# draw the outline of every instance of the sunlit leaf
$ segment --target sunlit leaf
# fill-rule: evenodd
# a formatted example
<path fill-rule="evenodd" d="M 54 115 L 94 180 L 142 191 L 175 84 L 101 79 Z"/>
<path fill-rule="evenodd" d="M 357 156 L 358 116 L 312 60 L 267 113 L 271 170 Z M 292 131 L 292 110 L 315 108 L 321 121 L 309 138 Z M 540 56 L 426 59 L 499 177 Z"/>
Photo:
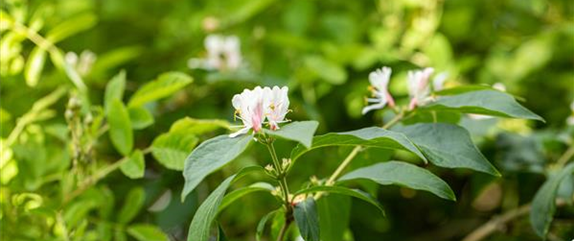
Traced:
<path fill-rule="evenodd" d="M 161 229 L 153 225 L 147 224 L 133 224 L 135 225 L 130 225 L 127 229 L 127 233 L 139 241 L 168 241 L 170 240 L 166 234 L 161 231 Z"/>
<path fill-rule="evenodd" d="M 83 14 L 68 19 L 64 22 L 58 25 L 51 29 L 52 30 L 46 34 L 46 39 L 52 42 L 52 43 L 56 43 L 69 37 L 80 32 L 87 30 L 93 27 L 97 23 L 97 19 L 96 15 L 92 14 Z"/>
<path fill-rule="evenodd" d="M 126 157 L 127 159 L 128 160 L 121 164 L 120 169 L 125 175 L 132 179 L 142 178 L 144 176 L 145 166 L 145 162 L 143 153 L 139 150 L 135 150 L 128 159 L 128 157 Z"/>
<path fill-rule="evenodd" d="M 46 51 L 40 47 L 36 46 L 32 51 L 29 56 L 26 64 L 25 73 L 24 73 L 27 85 L 32 87 L 36 86 L 40 78 L 42 71 L 44 67 L 46 55 Z"/>
<path fill-rule="evenodd" d="M 121 71 L 109 81 L 106 86 L 104 97 L 104 106 L 107 111 L 112 102 L 112 100 L 116 99 L 122 101 L 126 83 L 126 76 L 125 71 Z"/>
<path fill-rule="evenodd" d="M 110 128 L 109 132 L 112 143 L 119 152 L 125 156 L 129 155 L 133 147 L 133 133 L 128 111 L 127 109 L 121 101 L 117 99 L 113 99 L 111 103 L 107 112 L 107 117 Z"/>
<path fill-rule="evenodd" d="M 143 105 L 146 103 L 153 101 L 169 96 L 177 91 L 181 89 L 193 81 L 191 77 L 186 74 L 179 72 L 168 72 L 160 75 L 157 79 L 150 82 L 144 85 L 137 90 L 132 96 L 128 104 L 129 107 L 134 107 Z"/>
<path fill-rule="evenodd" d="M 198 119 L 187 117 L 184 118 L 180 119 L 173 123 L 170 129 L 170 132 L 184 131 L 188 133 L 193 133 L 191 134 L 199 135 L 217 130 L 218 129 L 230 129 L 230 124 L 227 120 L 211 119 Z"/>
<path fill-rule="evenodd" d="M 159 161 L 162 165 L 170 169 L 177 170 L 183 170 L 186 158 L 188 155 L 198 143 L 198 138 L 192 134 L 185 132 L 170 132 L 159 135 L 153 142 L 151 147 L 152 153 L 155 159 Z"/>
<path fill-rule="evenodd" d="M 208 140 L 202 143 L 192 151 L 185 161 L 185 167 L 183 173 L 185 180 L 184 188 L 181 195 L 182 200 L 208 175 L 232 161 L 244 151 L 252 139 L 252 136 L 247 135 L 231 138 L 227 135 L 221 135 Z"/>
<path fill-rule="evenodd" d="M 133 128 L 137 130 L 142 129 L 146 129 L 144 128 L 148 127 L 154 123 L 154 119 L 152 114 L 146 109 L 142 107 L 129 107 L 128 110 L 132 127 Z"/>

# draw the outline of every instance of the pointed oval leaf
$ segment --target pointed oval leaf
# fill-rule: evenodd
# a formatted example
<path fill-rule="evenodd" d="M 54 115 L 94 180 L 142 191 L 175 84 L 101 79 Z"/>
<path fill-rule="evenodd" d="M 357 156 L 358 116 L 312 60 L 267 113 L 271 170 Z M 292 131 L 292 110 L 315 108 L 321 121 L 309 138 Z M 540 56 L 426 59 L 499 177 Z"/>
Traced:
<path fill-rule="evenodd" d="M 58 25 L 53 28 L 46 34 L 46 38 L 52 43 L 56 43 L 69 37 L 80 32 L 87 30 L 94 26 L 97 22 L 97 15 L 89 13 L 91 14 L 84 14 L 73 17 Z"/>
<path fill-rule="evenodd" d="M 435 165 L 448 168 L 466 168 L 496 176 L 500 176 L 500 174 L 496 169 L 482 154 L 472 141 L 470 135 L 466 129 L 455 125 L 440 123 L 426 123 L 392 128 L 393 130 L 403 133 L 416 144 L 429 161 Z"/>
<path fill-rule="evenodd" d="M 544 119 L 522 106 L 510 95 L 501 91 L 491 90 L 478 90 L 452 95 L 440 96 L 436 102 L 433 102 L 424 107 L 424 109 L 439 110 L 457 110 L 466 113 L 480 114 L 503 117 L 528 119 L 535 120 L 544 121 Z"/>
<path fill-rule="evenodd" d="M 245 135 L 234 138 L 231 138 L 227 135 L 221 135 L 208 140 L 202 143 L 196 148 L 192 152 L 186 159 L 183 174 L 185 181 L 184 188 L 182 192 L 182 200 L 208 175 L 232 161 L 244 151 L 248 145 L 252 137 L 249 135 Z"/>
<path fill-rule="evenodd" d="M 275 131 L 264 129 L 264 132 L 269 135 L 281 138 L 298 142 L 308 148 L 312 146 L 313 136 L 318 126 L 318 121 L 300 121 L 298 122 L 293 122 L 281 127 L 280 129 Z"/>
<path fill-rule="evenodd" d="M 446 182 L 427 170 L 414 165 L 403 162 L 395 161 L 389 161 L 357 169 L 341 177 L 338 181 L 342 181 L 356 179 L 368 179 L 382 185 L 398 185 L 417 190 L 422 190 L 430 192 L 442 198 L 449 200 L 457 200 L 453 192 Z"/>
<path fill-rule="evenodd" d="M 175 170 L 183 170 L 186 158 L 189 152 L 196 146 L 198 142 L 198 138 L 194 135 L 183 132 L 171 132 L 162 134 L 156 138 L 153 142 L 151 147 L 152 153 L 155 159 L 159 161 L 162 165 L 170 169 Z"/>
<path fill-rule="evenodd" d="M 295 206 L 293 215 L 302 237 L 306 241 L 320 241 L 319 218 L 315 201 L 313 197 L 309 197 L 303 201 L 296 204 Z"/>
<path fill-rule="evenodd" d="M 557 174 L 558 175 L 553 176 L 546 181 L 536 193 L 532 203 L 530 215 L 530 221 L 533 228 L 537 235 L 544 238 L 548 232 L 552 221 L 555 210 L 555 206 L 557 191 L 562 180 L 571 175 L 574 174 L 574 163 L 570 163 Z"/>
<path fill-rule="evenodd" d="M 299 145 L 291 151 L 291 159 L 295 160 L 305 153 L 317 148 L 332 146 L 359 146 L 389 149 L 402 149 L 414 153 L 426 162 L 426 158 L 419 150 L 404 134 L 377 127 L 369 127 L 353 131 L 333 133 L 328 133 L 324 135 L 316 136 L 313 140 L 313 146 L 309 148 Z"/>
<path fill-rule="evenodd" d="M 348 187 L 336 186 L 315 186 L 313 187 L 307 188 L 296 192 L 294 195 L 295 196 L 308 193 L 324 192 L 345 195 L 358 198 L 367 202 L 371 204 L 381 211 L 381 214 L 385 215 L 384 209 L 379 202 L 367 193 L 360 190 L 347 188 Z"/>
<path fill-rule="evenodd" d="M 266 224 L 268 220 L 278 213 L 279 213 L 279 210 L 275 210 L 265 215 L 259 222 L 257 226 L 256 233 L 256 241 L 261 241 L 261 237 L 263 234 L 265 227 Z"/>
<path fill-rule="evenodd" d="M 275 188 L 274 186 L 268 183 L 264 182 L 260 182 L 250 185 L 250 186 L 238 189 L 226 195 L 223 200 L 220 206 L 219 207 L 219 212 L 220 212 L 231 204 L 235 201 L 244 196 L 251 193 L 256 192 L 265 192 L 271 194 L 271 192 L 276 189 Z"/>
<path fill-rule="evenodd" d="M 128 111 L 127 109 L 121 101 L 117 99 L 113 99 L 111 103 L 109 110 L 107 112 L 107 117 L 110 128 L 109 132 L 112 143 L 116 148 L 119 152 L 125 156 L 129 155 L 133 147 L 133 133 Z"/>
<path fill-rule="evenodd" d="M 145 161 L 144 157 L 143 152 L 139 150 L 135 150 L 127 160 L 121 164 L 120 169 L 126 176 L 132 179 L 136 179 L 141 178 L 144 176 L 145 166 Z"/>
<path fill-rule="evenodd" d="M 122 70 L 107 83 L 104 95 L 104 102 L 105 110 L 108 110 L 110 105 L 111 105 L 112 100 L 116 99 L 121 101 L 123 99 L 123 95 L 125 90 L 126 80 L 126 76 L 125 71 Z"/>
<path fill-rule="evenodd" d="M 152 101 L 158 100 L 158 99 L 166 97 L 177 91 L 181 89 L 193 81 L 191 77 L 184 73 L 178 72 L 169 72 L 160 75 L 157 80 L 152 81 L 146 84 L 136 91 L 129 101 L 128 106 L 133 107 L 140 106 Z"/>
<path fill-rule="evenodd" d="M 188 236 L 187 241 L 208 241 L 210 237 L 211 229 L 218 212 L 221 203 L 228 188 L 233 182 L 250 173 L 258 171 L 259 172 L 263 172 L 263 168 L 258 166 L 253 166 L 244 168 L 236 174 L 229 177 L 222 182 L 206 199 L 197 210 L 189 227 Z"/>
<path fill-rule="evenodd" d="M 129 107 L 128 110 L 130 118 L 132 124 L 132 128 L 137 130 L 144 129 L 154 123 L 154 119 L 152 114 L 146 109 L 142 107 Z"/>
<path fill-rule="evenodd" d="M 162 232 L 160 228 L 153 225 L 147 224 L 133 224 L 135 225 L 130 225 L 127 229 L 127 233 L 139 241 L 168 241 L 170 240 L 167 235 L 163 232 Z"/>
<path fill-rule="evenodd" d="M 122 224 L 126 224 L 133 220 L 140 210 L 144 203 L 145 199 L 145 192 L 142 187 L 137 187 L 130 190 L 127 195 L 125 199 L 124 204 L 120 210 L 118 214 L 118 223 Z"/>

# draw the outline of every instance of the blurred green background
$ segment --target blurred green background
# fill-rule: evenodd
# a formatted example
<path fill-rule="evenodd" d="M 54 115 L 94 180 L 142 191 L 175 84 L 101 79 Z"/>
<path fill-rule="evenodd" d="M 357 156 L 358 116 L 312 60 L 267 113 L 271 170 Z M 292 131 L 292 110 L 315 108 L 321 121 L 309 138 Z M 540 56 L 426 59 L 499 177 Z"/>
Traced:
<path fill-rule="evenodd" d="M 63 22 L 85 29 L 55 44 L 65 52 L 92 51 L 96 57 L 90 69 L 82 74 L 92 103 L 101 104 L 106 83 L 121 70 L 126 70 L 128 96 L 140 86 L 166 71 L 182 71 L 193 77 L 194 83 L 169 98 L 149 107 L 157 119 L 152 127 L 136 133 L 136 146 L 148 146 L 157 135 L 167 131 L 173 122 L 184 117 L 233 120 L 231 97 L 243 89 L 261 85 L 289 85 L 292 113 L 287 117 L 296 120 L 314 119 L 320 121 L 319 133 L 349 130 L 380 124 L 385 117 L 385 111 L 361 116 L 370 71 L 387 65 L 393 68 L 390 91 L 399 103 L 407 103 L 406 70 L 428 67 L 448 73 L 447 86 L 503 83 L 508 92 L 523 100 L 522 104 L 546 119 L 546 123 L 496 119 L 478 120 L 463 119 L 463 124 L 471 130 L 485 156 L 504 174 L 497 180 L 478 173 L 439 169 L 433 170 L 450 184 L 457 195 L 457 203 L 437 199 L 430 195 L 394 187 L 369 187 L 387 209 L 387 218 L 373 215 L 374 209 L 359 201 L 353 201 L 345 240 L 459 240 L 492 216 L 528 202 L 543 181 L 549 163 L 555 160 L 573 140 L 565 119 L 573 115 L 570 105 L 574 100 L 574 1 L 512 0 L 458 1 L 410 0 L 380 1 L 293 0 L 289 1 L 259 0 L 182 1 L 178 0 L 52 0 L 32 1 L 2 0 L 2 11 L 43 35 Z M 267 157 L 262 147 L 254 146 L 254 155 L 244 155 L 232 165 L 210 176 L 183 205 L 178 199 L 183 183 L 181 172 L 168 170 L 147 157 L 146 178 L 132 181 L 117 171 L 112 173 L 85 195 L 85 199 L 108 197 L 103 201 L 112 214 L 120 210 L 129 190 L 141 186 L 145 191 L 144 208 L 134 217 L 137 222 L 157 225 L 174 240 L 183 240 L 197 204 L 226 177 L 242 166 L 251 163 L 265 164 Z M 47 210 L 60 210 L 57 183 L 47 178 L 67 171 L 70 156 L 62 151 L 63 144 L 50 142 L 54 129 L 65 128 L 64 113 L 66 100 L 57 103 L 55 118 L 42 123 L 39 128 L 48 135 L 41 145 L 15 148 L 15 156 L 30 160 L 30 168 L 21 167 L 18 176 L 11 183 L 2 183 L 2 235 L 10 240 L 50 240 L 54 219 L 44 218 L 43 214 L 29 213 L 7 204 L 16 193 L 33 192 L 42 196 Z M 31 41 L 13 41 L 3 31 L 1 44 L 1 135 L 4 140 L 14 128 L 17 119 L 30 109 L 34 101 L 61 86 L 75 86 L 48 59 L 36 87 L 27 86 L 22 67 L 34 45 Z M 208 34 L 235 35 L 240 38 L 243 66 L 235 71 L 209 71 L 187 68 L 188 59 L 205 57 L 204 39 Z M 274 208 L 271 198 L 256 194 L 223 212 L 220 220 L 231 240 L 254 240 L 255 227 L 260 218 Z M 349 150 L 343 149 L 327 149 L 310 155 L 294 167 L 292 174 L 293 186 L 299 185 L 313 176 L 326 177 Z M 526 219 L 518 219 L 487 240 L 537 240 Z M 69 210 L 73 205 L 64 206 L 65 212 L 82 212 L 77 221 L 86 218 L 93 233 L 80 240 L 106 240 L 98 231 L 103 207 L 98 204 L 88 209 Z M 552 232 L 560 241 L 574 236 L 574 209 L 560 209 Z M 120 158 L 106 139 L 96 146 L 98 161 L 109 163 Z M 361 166 L 372 161 L 390 158 L 392 154 L 384 151 L 366 151 L 354 165 Z M 278 149 L 285 157 L 293 144 L 285 142 Z M 350 214 L 334 212 L 333 217 L 343 219 Z M 160 208 L 148 208 L 160 202 L 168 202 Z M 39 156 L 30 156 L 31 150 L 41 150 Z"/>

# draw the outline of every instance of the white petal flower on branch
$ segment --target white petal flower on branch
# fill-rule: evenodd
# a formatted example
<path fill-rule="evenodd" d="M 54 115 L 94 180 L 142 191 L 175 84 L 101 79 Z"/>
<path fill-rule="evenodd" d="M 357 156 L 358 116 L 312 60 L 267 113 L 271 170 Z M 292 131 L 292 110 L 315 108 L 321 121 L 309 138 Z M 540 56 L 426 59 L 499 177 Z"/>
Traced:
<path fill-rule="evenodd" d="M 391 68 L 387 67 L 383 67 L 374 71 L 369 74 L 369 80 L 370 84 L 369 88 L 370 92 L 371 90 L 372 98 L 366 98 L 367 103 L 372 104 L 367 106 L 362 109 L 362 113 L 363 115 L 373 110 L 380 109 L 384 108 L 387 104 L 392 107 L 394 106 L 394 101 L 388 90 L 388 86 L 390 78 L 392 72 Z"/>
<path fill-rule="evenodd" d="M 411 101 L 409 105 L 409 109 L 413 109 L 417 106 L 424 105 L 430 101 L 430 92 L 429 79 L 432 74 L 435 70 L 432 68 L 426 68 L 422 70 L 410 71 L 408 72 L 407 85 L 409 94 Z"/>
<path fill-rule="evenodd" d="M 289 112 L 289 105 L 290 103 L 288 97 L 288 87 L 284 87 L 280 88 L 276 86 L 272 87 L 274 88 L 264 87 L 263 92 L 264 114 L 268 121 L 270 126 L 270 130 L 275 130 L 279 129 L 278 124 L 284 122 L 286 114 Z"/>
<path fill-rule="evenodd" d="M 193 58 L 188 61 L 188 67 L 194 69 L 199 68 L 209 70 L 218 70 L 222 71 L 229 70 L 236 70 L 242 65 L 242 59 L 240 45 L 240 39 L 236 36 L 227 36 L 217 35 L 208 35 L 203 42 L 208 55 L 204 58 Z"/>

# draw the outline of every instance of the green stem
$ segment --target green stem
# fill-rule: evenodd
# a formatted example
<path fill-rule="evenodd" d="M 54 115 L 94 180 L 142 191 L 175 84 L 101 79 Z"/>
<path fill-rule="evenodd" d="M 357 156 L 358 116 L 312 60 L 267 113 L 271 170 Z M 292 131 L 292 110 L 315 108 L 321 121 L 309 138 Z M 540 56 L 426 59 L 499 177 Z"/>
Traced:
<path fill-rule="evenodd" d="M 292 208 L 291 207 L 289 199 L 289 191 L 288 186 L 286 180 L 286 174 L 282 168 L 281 164 L 278 159 L 272 140 L 265 143 L 270 153 L 273 160 L 274 167 L 278 174 L 277 176 L 277 180 L 279 184 L 283 194 L 285 201 L 285 207 L 286 207 L 288 211 Z"/>
<path fill-rule="evenodd" d="M 562 167 L 570 160 L 571 160 L 574 155 L 574 145 L 571 145 L 565 152 L 557 161 L 557 165 L 560 167 Z"/>

